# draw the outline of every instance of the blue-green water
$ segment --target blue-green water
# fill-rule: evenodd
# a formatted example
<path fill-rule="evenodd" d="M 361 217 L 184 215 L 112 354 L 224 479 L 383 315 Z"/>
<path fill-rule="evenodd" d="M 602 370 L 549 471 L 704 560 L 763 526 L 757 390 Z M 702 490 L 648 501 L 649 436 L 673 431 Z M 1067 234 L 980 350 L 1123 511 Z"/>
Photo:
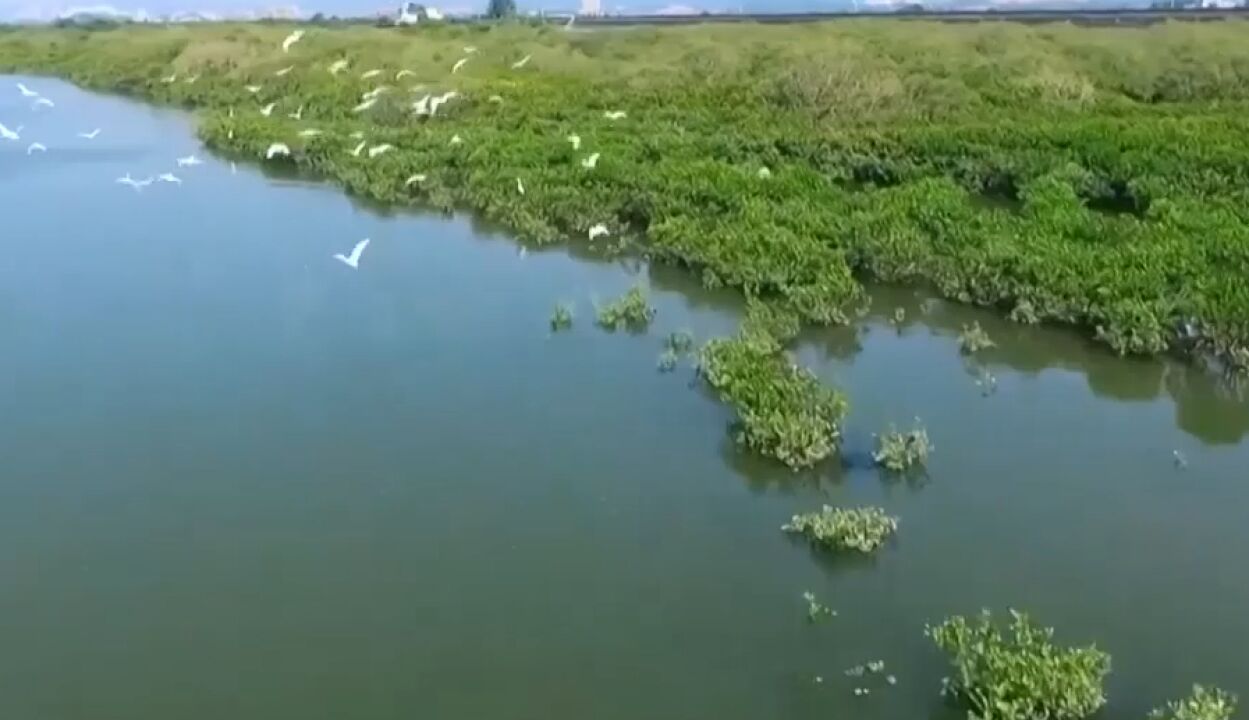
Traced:
<path fill-rule="evenodd" d="M 1095 642 L 1115 657 L 1105 718 L 1135 718 L 1199 680 L 1249 694 L 1249 522 L 1249 404 L 1208 376 L 1177 363 L 1118 360 L 1067 331 L 1017 327 L 989 314 L 882 287 L 862 328 L 808 332 L 795 354 L 852 398 L 844 461 L 801 476 L 736 451 L 726 430 L 732 415 L 697 383 L 689 367 L 664 375 L 654 367 L 666 332 L 689 327 L 701 339 L 733 331 L 740 307 L 731 293 L 703 291 L 680 272 L 552 250 L 521 253 L 510 239 L 460 218 L 376 212 L 327 187 L 275 178 L 206 154 L 186 116 L 27 78 L 58 105 L 35 112 L 5 78 L 0 84 L 0 123 L 23 127 L 21 141 L 0 141 L 0 411 L 0 707 L 8 717 L 74 719 L 358 718 L 961 718 L 936 695 L 946 666 L 921 634 L 925 623 L 983 607 L 1028 609 L 1070 642 Z M 824 504 L 880 504 L 901 518 L 899 537 L 870 560 L 828 559 L 778 532 L 790 514 Z M 937 448 L 923 481 L 889 480 L 870 467 L 871 433 L 922 417 Z M 610 299 L 638 281 L 648 285 L 659 315 L 646 335 L 607 334 L 592 326 L 593 298 Z M 1000 344 L 982 357 L 999 390 L 984 398 L 956 344 L 957 328 L 977 319 Z M 844 669 L 879 658 L 900 681 L 857 699 Z M 546 324 L 556 301 L 576 301 L 575 329 L 552 336 Z M 840 616 L 814 628 L 805 621 L 804 589 L 836 608 Z M 134 191 L 113 181 L 170 171 L 185 182 Z M 366 236 L 373 239 L 356 272 L 330 258 Z M 174 159 L 195 152 L 206 164 L 177 169 Z M 887 321 L 904 305 L 909 320 L 899 332 Z M 25 155 L 31 140 L 48 145 L 47 154 Z M 100 126 L 93 142 L 75 135 Z"/>

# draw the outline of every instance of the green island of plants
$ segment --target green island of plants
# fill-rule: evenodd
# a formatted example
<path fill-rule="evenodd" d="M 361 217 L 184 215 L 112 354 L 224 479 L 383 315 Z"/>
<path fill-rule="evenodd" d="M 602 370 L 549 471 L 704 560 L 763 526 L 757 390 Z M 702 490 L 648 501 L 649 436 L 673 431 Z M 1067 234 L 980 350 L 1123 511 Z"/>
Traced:
<path fill-rule="evenodd" d="M 910 431 L 902 432 L 891 426 L 888 431 L 877 437 L 877 449 L 873 455 L 873 461 L 890 471 L 899 473 L 923 466 L 933 449 L 926 430 L 917 419 L 915 425 Z"/>
<path fill-rule="evenodd" d="M 574 321 L 574 307 L 569 303 L 560 303 L 555 306 L 549 321 L 550 328 L 554 332 L 558 332 L 571 329 Z"/>
<path fill-rule="evenodd" d="M 646 330 L 657 311 L 649 303 L 645 290 L 639 286 L 634 286 L 623 295 L 610 303 L 597 307 L 597 322 L 602 327 L 611 330 Z"/>
<path fill-rule="evenodd" d="M 927 628 L 926 633 L 938 647 L 950 656 L 954 672 L 945 681 L 944 693 L 957 697 L 968 703 L 974 716 L 983 720 L 1080 720 L 1090 716 L 1106 703 L 1103 682 L 1110 669 L 1110 656 L 1094 647 L 1066 648 L 1053 643 L 1053 629 L 1035 626 L 1026 614 L 1014 611 L 1005 633 L 995 622 L 987 609 L 976 619 L 955 616 L 934 627 Z"/>
<path fill-rule="evenodd" d="M 1168 703 L 1165 707 L 1155 709 L 1149 715 L 1149 720 L 1230 720 L 1235 711 L 1237 703 L 1237 697 L 1218 688 L 1195 685 L 1189 697 Z"/>
<path fill-rule="evenodd" d="M 398 28 L 305 24 L 306 36 L 286 54 L 280 44 L 292 26 L 276 23 L 9 29 L 0 33 L 0 71 L 54 74 L 79 84 L 197 110 L 201 138 L 221 152 L 315 173 L 376 202 L 469 209 L 535 243 L 575 240 L 597 248 L 624 242 L 653 259 L 688 266 L 710 283 L 783 299 L 806 321 L 841 322 L 861 297 L 863 279 L 929 284 L 947 298 L 993 307 L 1022 321 L 1073 323 L 1122 353 L 1186 352 L 1239 368 L 1249 364 L 1249 142 L 1249 49 L 1240 23 L 1169 23 L 1125 30 L 1114 28 L 874 21 L 861 23 L 608 29 L 572 33 L 519 21 Z M 433 113 L 414 113 L 413 101 L 452 91 L 458 93 Z M 264 159 L 269 145 L 287 144 L 291 155 Z M 352 152 L 360 141 L 389 153 Z M 479 51 L 453 71 L 470 43 Z"/>
<path fill-rule="evenodd" d="M 898 519 L 888 515 L 880 508 L 872 507 L 845 509 L 826 505 L 819 511 L 796 515 L 781 528 L 786 532 L 804 534 L 814 544 L 834 550 L 869 553 L 875 550 L 897 531 Z"/>

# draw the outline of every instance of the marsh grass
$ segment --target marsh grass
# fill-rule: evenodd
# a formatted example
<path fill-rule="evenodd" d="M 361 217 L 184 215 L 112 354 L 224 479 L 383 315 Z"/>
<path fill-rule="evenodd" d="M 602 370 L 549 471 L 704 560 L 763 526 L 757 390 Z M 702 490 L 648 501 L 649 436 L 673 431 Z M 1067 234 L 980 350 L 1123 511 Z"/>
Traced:
<path fill-rule="evenodd" d="M 1035 626 L 1026 614 L 1011 610 L 1010 622 L 1004 631 L 995 622 L 987 609 L 978 618 L 952 617 L 938 625 L 927 627 L 926 633 L 950 658 L 954 671 L 945 681 L 943 692 L 966 702 L 975 716 L 986 720 L 1080 720 L 1094 714 L 1105 702 L 1103 682 L 1110 669 L 1110 656 L 1094 647 L 1062 647 L 1053 642 L 1054 629 Z"/>
<path fill-rule="evenodd" d="M 649 303 L 646 291 L 640 286 L 634 286 L 620 297 L 597 308 L 597 322 L 603 328 L 615 331 L 625 330 L 642 331 L 646 329 L 657 312 Z"/>
<path fill-rule="evenodd" d="M 912 429 L 908 431 L 899 431 L 893 426 L 877 437 L 877 448 L 873 455 L 873 461 L 892 472 L 900 473 L 924 466 L 933 449 L 926 430 L 917 418 Z"/>
<path fill-rule="evenodd" d="M 1237 705 L 1237 697 L 1216 687 L 1207 687 L 1200 685 L 1194 685 L 1191 694 L 1186 698 L 1168 703 L 1166 706 L 1155 709 L 1148 716 L 1148 720 L 1229 720 L 1234 715 Z"/>
<path fill-rule="evenodd" d="M 574 306 L 570 303 L 560 303 L 555 306 L 549 321 L 549 325 L 552 332 L 559 332 L 570 329 L 573 325 L 574 319 Z"/>
<path fill-rule="evenodd" d="M 786 532 L 804 534 L 813 544 L 833 550 L 871 553 L 886 541 L 898 528 L 898 519 L 888 515 L 880 508 L 873 507 L 846 509 L 825 505 L 820 511 L 796 515 L 781 528 Z"/>
<path fill-rule="evenodd" d="M 996 344 L 983 329 L 978 322 L 974 322 L 970 325 L 964 325 L 958 339 L 961 351 L 965 354 L 973 354 L 996 346 Z"/>

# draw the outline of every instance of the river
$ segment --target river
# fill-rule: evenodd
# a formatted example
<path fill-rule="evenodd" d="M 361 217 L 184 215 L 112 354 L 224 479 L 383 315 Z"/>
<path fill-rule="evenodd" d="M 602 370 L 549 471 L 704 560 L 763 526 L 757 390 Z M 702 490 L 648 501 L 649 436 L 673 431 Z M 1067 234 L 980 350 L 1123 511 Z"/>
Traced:
<path fill-rule="evenodd" d="M 325 185 L 265 175 L 256 165 L 213 157 L 197 143 L 189 116 L 26 77 L 57 106 L 35 109 L 0 77 L 0 123 L 23 127 L 21 141 L 0 141 L 3 252 L 0 256 L 0 549 L 0 705 L 7 717 L 100 720 L 488 718 L 961 719 L 937 694 L 947 665 L 923 635 L 924 623 L 986 607 L 1026 609 L 1066 641 L 1097 644 L 1114 656 L 1106 718 L 1130 720 L 1201 681 L 1249 694 L 1249 521 L 1249 404 L 1210 376 L 1172 361 L 1120 360 L 1068 330 L 1017 326 L 986 312 L 934 301 L 913 290 L 876 288 L 873 314 L 858 328 L 808 331 L 795 354 L 851 398 L 843 463 L 801 476 L 736 451 L 726 430 L 732 414 L 699 385 L 688 363 L 669 375 L 655 369 L 665 333 L 688 328 L 701 340 L 734 330 L 741 308 L 731 292 L 704 290 L 678 270 L 587 257 L 564 249 L 520 251 L 507 236 L 460 217 L 376 211 Z M 788 515 L 827 504 L 879 504 L 902 519 L 898 537 L 871 559 L 827 558 L 779 532 Z M 937 448 L 924 479 L 893 480 L 869 466 L 873 432 L 922 417 Z M 612 298 L 642 281 L 659 313 L 647 334 L 606 333 L 593 326 L 592 300 Z M 982 355 L 998 391 L 985 397 L 957 347 L 958 327 L 978 319 L 1000 346 Z M 899 682 L 856 698 L 844 669 L 879 658 Z M 553 336 L 546 324 L 557 301 L 576 302 L 575 328 Z M 809 589 L 840 615 L 809 626 L 801 594 Z M 135 191 L 114 181 L 164 172 L 184 180 Z M 354 271 L 331 258 L 367 236 L 372 242 Z M 174 159 L 195 152 L 205 164 L 178 169 Z M 908 309 L 901 329 L 889 323 L 897 306 Z"/>

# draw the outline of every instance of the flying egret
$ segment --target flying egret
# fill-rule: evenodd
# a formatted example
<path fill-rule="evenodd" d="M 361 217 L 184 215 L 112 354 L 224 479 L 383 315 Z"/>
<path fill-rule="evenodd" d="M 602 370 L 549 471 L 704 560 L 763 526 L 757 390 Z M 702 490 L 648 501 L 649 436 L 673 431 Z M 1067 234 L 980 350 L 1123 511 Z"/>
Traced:
<path fill-rule="evenodd" d="M 276 106 L 275 102 L 262 107 L 259 111 L 264 117 L 269 117 Z"/>
<path fill-rule="evenodd" d="M 574 151 L 580 149 L 581 145 L 581 137 L 576 134 L 572 134 L 567 137 L 567 141 L 571 143 Z"/>
<path fill-rule="evenodd" d="M 582 167 L 586 169 L 594 169 L 597 165 L 600 155 L 601 154 L 596 152 L 582 160 L 581 163 Z"/>
<path fill-rule="evenodd" d="M 394 149 L 393 145 L 387 144 L 382 144 L 369 148 L 368 153 L 369 158 L 374 158 L 378 156 Z"/>
<path fill-rule="evenodd" d="M 353 269 L 358 269 L 358 265 L 362 254 L 369 244 L 371 239 L 366 238 L 356 244 L 348 257 L 339 252 L 333 255 L 334 259 L 339 260 Z"/>
<path fill-rule="evenodd" d="M 520 69 L 526 66 L 531 59 L 533 55 L 526 55 L 525 57 L 511 65 L 511 69 Z"/>
<path fill-rule="evenodd" d="M 456 73 L 468 62 L 469 58 L 462 58 L 455 63 L 452 68 L 452 74 Z"/>
<path fill-rule="evenodd" d="M 128 173 L 122 177 L 117 178 L 115 182 L 132 187 L 136 192 L 140 192 L 143 188 L 152 183 L 152 178 L 148 178 L 142 181 L 138 181 L 132 178 L 130 174 Z"/>
<path fill-rule="evenodd" d="M 20 92 L 23 97 L 30 98 L 35 97 L 39 97 L 39 93 L 28 88 L 22 83 L 17 83 L 16 86 Z"/>
<path fill-rule="evenodd" d="M 336 75 L 346 69 L 349 65 L 349 61 L 345 59 L 341 59 L 331 64 L 328 69 L 331 75 Z"/>
<path fill-rule="evenodd" d="M 322 131 L 318 129 L 304 129 L 299 132 L 298 135 L 305 138 L 318 136 L 322 134 Z"/>
<path fill-rule="evenodd" d="M 757 177 L 761 179 L 766 179 L 770 178 L 772 174 L 769 168 L 765 167 L 761 167 L 757 173 Z"/>
<path fill-rule="evenodd" d="M 274 75 L 277 77 L 282 77 L 289 73 L 294 69 L 295 65 L 291 65 L 275 71 Z"/>
<path fill-rule="evenodd" d="M 304 107 L 303 105 L 300 105 L 298 109 L 294 112 L 288 114 L 288 117 L 294 120 L 301 120 Z"/>
<path fill-rule="evenodd" d="M 389 91 L 390 87 L 385 85 L 381 85 L 362 94 L 361 99 L 364 100 L 376 99 L 381 95 Z"/>
<path fill-rule="evenodd" d="M 165 84 L 171 84 L 177 81 L 177 73 L 175 72 L 170 75 L 161 79 L 161 82 Z"/>
<path fill-rule="evenodd" d="M 504 102 L 503 98 L 499 95 L 491 95 L 488 99 L 489 102 L 497 104 L 503 104 Z"/>
<path fill-rule="evenodd" d="M 405 187 L 409 187 L 414 184 L 418 183 L 422 183 L 426 181 L 427 177 L 425 174 L 415 174 L 405 179 Z"/>
<path fill-rule="evenodd" d="M 228 118 L 233 119 L 235 116 L 235 111 L 233 106 L 228 107 Z"/>
<path fill-rule="evenodd" d="M 397 81 L 401 80 L 404 76 L 413 76 L 417 75 L 412 70 L 402 69 L 395 74 L 395 80 Z"/>
<path fill-rule="evenodd" d="M 412 105 L 414 112 L 419 115 L 426 115 L 430 114 L 429 104 L 431 100 L 431 96 L 427 94 Z"/>
<path fill-rule="evenodd" d="M 378 69 L 372 69 L 362 73 L 361 78 L 367 80 L 376 77 L 381 74 L 382 70 Z"/>
<path fill-rule="evenodd" d="M 463 140 L 459 134 L 456 134 L 451 138 L 450 143 L 452 145 L 459 145 L 463 143 Z"/>
<path fill-rule="evenodd" d="M 478 52 L 478 48 L 475 46 L 465 46 L 463 49 L 464 53 L 468 55 L 474 54 Z"/>
<path fill-rule="evenodd" d="M 54 107 L 53 101 L 45 97 L 38 97 L 32 105 L 33 108 L 44 107 Z"/>
<path fill-rule="evenodd" d="M 363 131 L 357 131 L 350 133 L 348 137 L 352 139 L 358 140 L 363 139 L 364 135 Z"/>
<path fill-rule="evenodd" d="M 202 164 L 201 160 L 193 154 L 185 157 L 176 159 L 177 167 L 194 166 Z"/>
<path fill-rule="evenodd" d="M 450 100 L 459 96 L 459 93 L 455 91 L 448 91 L 442 95 L 430 98 L 430 110 L 429 114 L 432 116 L 435 115 L 439 107 Z"/>
<path fill-rule="evenodd" d="M 157 181 L 180 185 L 182 184 L 182 180 L 172 173 L 163 173 L 157 176 Z"/>
<path fill-rule="evenodd" d="M 371 98 L 360 103 L 351 110 L 355 113 L 359 113 L 368 110 L 376 104 L 378 98 Z"/>
<path fill-rule="evenodd" d="M 81 132 L 77 133 L 78 137 L 86 139 L 91 140 L 95 139 L 101 131 L 99 127 L 89 132 Z"/>
<path fill-rule="evenodd" d="M 29 145 L 26 152 L 27 156 L 37 151 L 40 152 L 46 152 L 47 150 L 46 146 L 38 142 L 34 142 Z"/>
<path fill-rule="evenodd" d="M 290 150 L 288 146 L 283 143 L 272 143 L 267 149 L 265 155 L 266 160 L 270 160 L 278 156 L 290 156 Z"/>
<path fill-rule="evenodd" d="M 284 53 L 289 52 L 289 49 L 296 43 L 300 41 L 305 34 L 303 30 L 295 30 L 284 39 L 281 46 Z"/>
<path fill-rule="evenodd" d="M 263 86 L 260 85 L 248 85 L 244 87 L 249 93 L 254 94 L 259 93 Z"/>
<path fill-rule="evenodd" d="M 591 227 L 588 231 L 588 237 L 590 241 L 594 241 L 597 237 L 606 236 L 610 234 L 606 224 L 599 223 Z"/>
<path fill-rule="evenodd" d="M 355 157 L 360 157 L 361 153 L 368 143 L 362 140 L 350 153 Z"/>
<path fill-rule="evenodd" d="M 524 195 L 525 193 L 525 188 L 521 178 L 517 177 L 516 180 L 516 187 L 519 194 Z"/>
<path fill-rule="evenodd" d="M 232 176 L 233 175 L 237 173 L 237 167 L 235 162 L 231 161 L 230 167 L 231 171 Z"/>
<path fill-rule="evenodd" d="M 197 74 L 184 79 L 185 84 L 193 84 L 197 82 L 201 75 Z"/>
<path fill-rule="evenodd" d="M 11 130 L 1 123 L 0 124 L 0 137 L 6 140 L 15 141 L 19 140 L 20 136 L 19 134 L 23 128 L 23 126 L 18 126 L 16 130 Z"/>
<path fill-rule="evenodd" d="M 604 117 L 610 120 L 614 121 L 622 119 L 627 117 L 627 113 L 624 111 L 608 111 L 604 113 Z"/>

